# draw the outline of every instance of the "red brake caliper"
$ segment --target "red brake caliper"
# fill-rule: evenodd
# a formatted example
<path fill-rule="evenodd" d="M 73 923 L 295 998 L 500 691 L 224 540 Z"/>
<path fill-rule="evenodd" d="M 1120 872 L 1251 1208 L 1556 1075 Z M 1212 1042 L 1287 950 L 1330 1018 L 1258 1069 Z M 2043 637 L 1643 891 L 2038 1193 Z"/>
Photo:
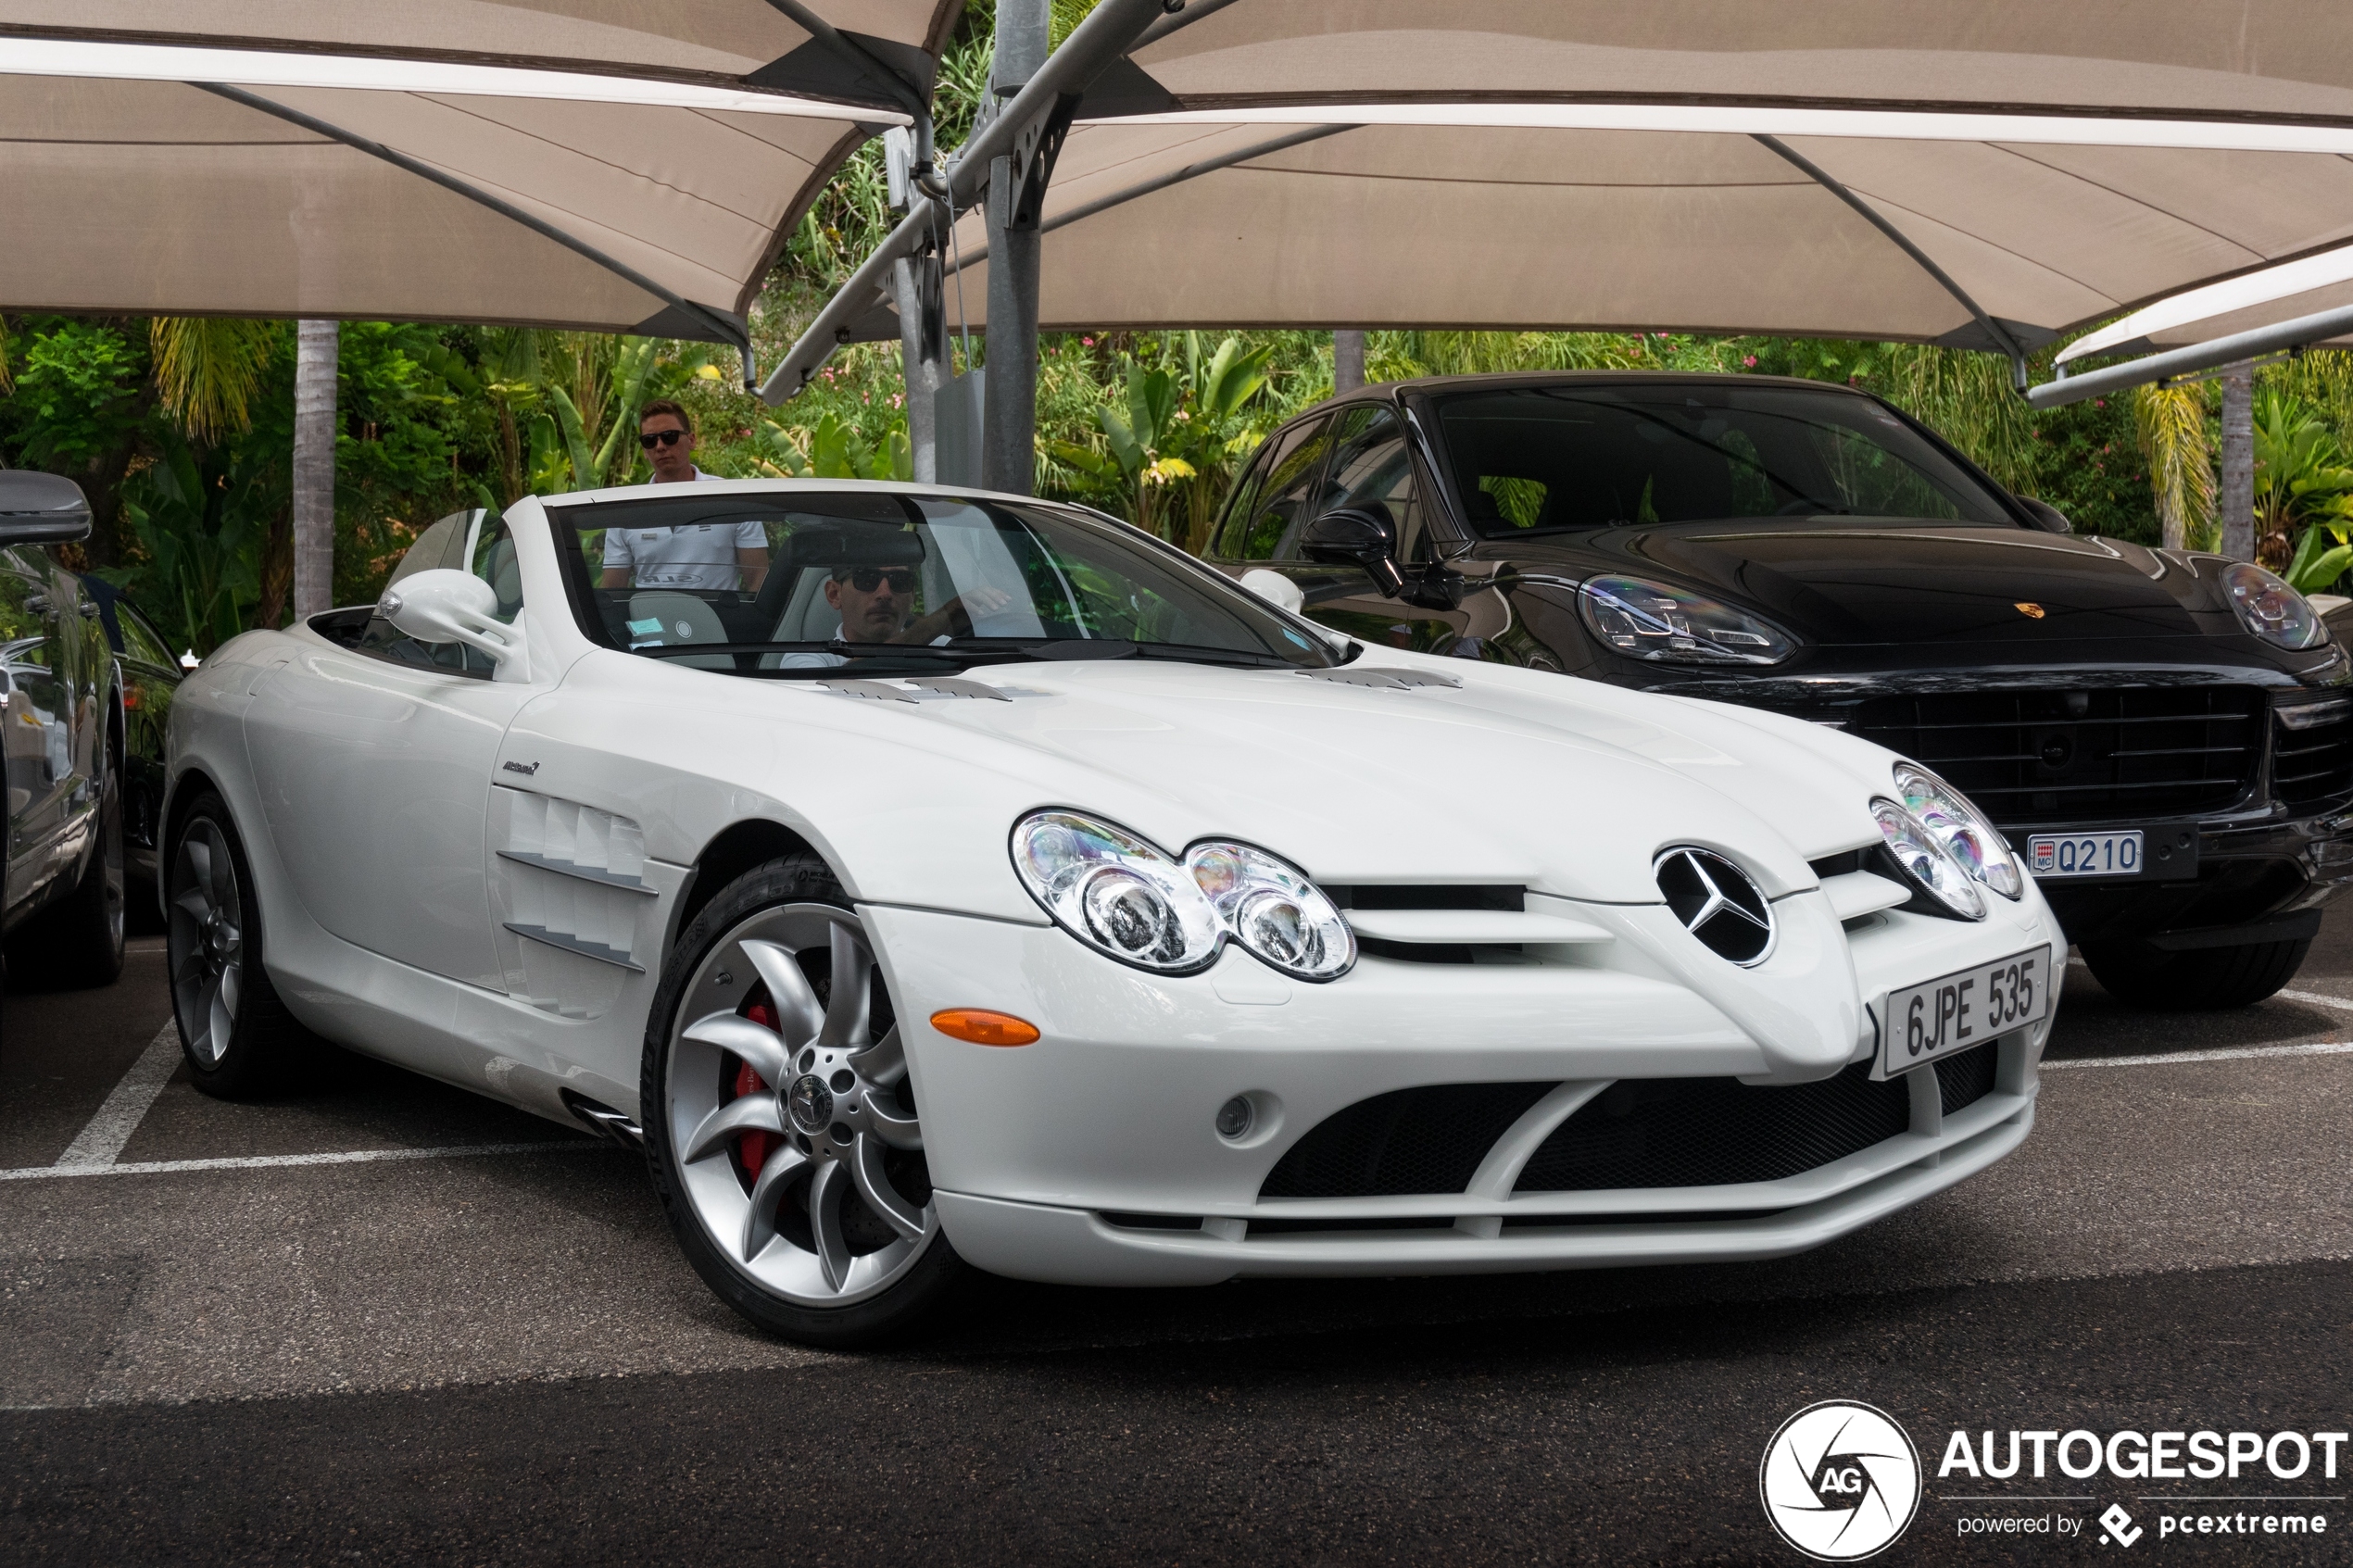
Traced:
<path fill-rule="evenodd" d="M 767 1158 L 780 1140 L 779 1135 L 754 1129 L 739 1135 L 736 1150 L 747 1175 L 757 1179 Z M 768 1092 L 768 1087 L 749 1062 L 740 1062 L 734 1083 L 735 1097 Z M 751 1003 L 744 1010 L 744 1017 L 773 1031 L 778 1027 L 778 1016 L 764 996 Z"/>

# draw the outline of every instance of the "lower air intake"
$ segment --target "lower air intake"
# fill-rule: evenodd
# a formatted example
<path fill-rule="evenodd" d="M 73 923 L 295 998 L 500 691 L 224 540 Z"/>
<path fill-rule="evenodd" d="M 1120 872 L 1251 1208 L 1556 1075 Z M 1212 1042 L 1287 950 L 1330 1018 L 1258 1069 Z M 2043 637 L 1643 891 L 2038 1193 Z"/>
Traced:
<path fill-rule="evenodd" d="M 1432 1085 L 1399 1090 L 1362 1101 L 1327 1117 L 1285 1154 L 1261 1186 L 1261 1198 L 1310 1198 L 1378 1197 L 1463 1192 L 1491 1146 L 1531 1105 L 1555 1085 L 1550 1082 Z"/>
<path fill-rule="evenodd" d="M 1869 1062 L 1859 1062 L 1829 1079 L 1793 1086 L 1750 1086 L 1731 1078 L 1620 1080 L 1557 1128 L 1524 1169 L 1515 1190 L 1539 1192 L 1733 1185 L 1775 1180 L 1805 1173 L 1900 1135 L 1909 1128 L 1909 1090 L 1902 1081 L 1871 1081 Z M 1944 1097 L 1950 1105 L 1954 1091 L 1947 1082 Z"/>

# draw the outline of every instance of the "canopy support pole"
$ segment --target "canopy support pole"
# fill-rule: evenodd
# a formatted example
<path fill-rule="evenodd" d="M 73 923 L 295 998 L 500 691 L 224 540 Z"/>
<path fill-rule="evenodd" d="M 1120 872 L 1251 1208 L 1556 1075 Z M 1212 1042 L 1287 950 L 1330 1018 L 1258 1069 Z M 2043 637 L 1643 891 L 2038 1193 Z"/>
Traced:
<path fill-rule="evenodd" d="M 982 441 L 982 483 L 987 489 L 1028 495 L 1035 485 L 1035 434 L 1041 242 L 1038 219 L 1047 180 L 1076 100 L 1065 95 L 1053 112 L 991 162 L 987 214 L 992 260 L 988 278 L 988 345 Z M 1050 52 L 1051 0 L 997 0 L 992 93 L 1013 94 L 1038 73 Z"/>
<path fill-rule="evenodd" d="M 1162 0 L 1102 0 L 1029 79 L 1012 101 L 967 143 L 951 161 L 941 190 L 952 194 L 956 210 L 967 209 L 988 182 L 989 170 L 1000 155 L 1032 156 L 1051 119 L 1065 117 L 1088 86 L 1120 57 L 1137 36 L 1165 13 Z M 893 264 L 944 232 L 951 216 L 939 195 L 926 195 L 834 295 L 761 388 L 761 396 L 774 406 L 800 392 L 837 345 L 849 340 L 851 324 L 887 286 Z"/>
<path fill-rule="evenodd" d="M 2011 361 L 2014 389 L 2023 395 L 2029 386 L 2029 357 L 2013 334 L 1989 315 L 1929 256 L 1884 217 L 1838 180 L 1773 135 L 1755 133 L 1753 139 L 1808 176 L 1871 224 L 1894 244 L 1968 311 Z"/>
<path fill-rule="evenodd" d="M 734 314 L 693 302 L 533 214 L 416 158 L 318 118 L 227 83 L 199 82 L 187 84 L 321 135 L 457 194 L 568 249 L 701 323 L 739 352 L 747 390 L 757 384 L 754 351 L 747 323 Z"/>
<path fill-rule="evenodd" d="M 2037 408 L 2052 408 L 2086 400 L 2141 384 L 2167 383 L 2283 350 L 2290 350 L 2335 338 L 2353 331 L 2353 307 L 2342 307 L 2094 370 L 2060 377 L 2028 391 L 2027 401 Z"/>

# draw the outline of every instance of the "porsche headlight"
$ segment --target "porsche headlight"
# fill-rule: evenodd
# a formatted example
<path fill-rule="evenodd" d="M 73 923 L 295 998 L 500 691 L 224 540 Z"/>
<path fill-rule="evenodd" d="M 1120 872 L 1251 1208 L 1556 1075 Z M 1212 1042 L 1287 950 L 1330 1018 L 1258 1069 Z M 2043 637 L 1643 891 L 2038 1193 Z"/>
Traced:
<path fill-rule="evenodd" d="M 1121 961 L 1162 972 L 1185 973 L 1203 970 L 1215 960 L 1224 934 L 1224 922 L 1187 869 L 1144 840 L 1100 821 L 1063 811 L 1041 810 L 1022 819 L 1014 827 L 1011 848 L 1015 868 L 1026 887 L 1058 924 L 1083 942 Z"/>
<path fill-rule="evenodd" d="M 1889 849 L 1909 880 L 1949 912 L 1969 921 L 1983 919 L 1986 909 L 1975 882 L 1938 835 L 1902 804 L 1883 798 L 1873 801 L 1872 809 Z"/>
<path fill-rule="evenodd" d="M 1192 974 L 1210 966 L 1229 936 L 1271 967 L 1303 980 L 1328 981 L 1347 972 L 1356 959 L 1355 938 L 1337 907 L 1297 869 L 1262 849 L 1228 841 L 1207 841 L 1192 846 L 1180 862 L 1125 829 L 1077 813 L 1050 809 L 1031 813 L 1014 825 L 1012 856 L 1023 884 L 1058 924 L 1086 944 L 1119 960 L 1161 972 Z"/>
<path fill-rule="evenodd" d="M 1903 804 L 1939 841 L 1970 876 L 2007 898 L 2018 899 L 2023 892 L 2024 877 L 2002 836 L 1973 805 L 1948 784 L 1915 763 L 1898 762 L 1894 771 L 1894 783 Z"/>
<path fill-rule="evenodd" d="M 1650 661 L 1708 664 L 1774 664 L 1787 659 L 1797 646 L 1793 637 L 1758 618 L 1704 596 L 1640 579 L 1605 575 L 1587 580 L 1579 596 L 1579 613 L 1592 633 L 1605 646 L 1623 655 Z"/>
<path fill-rule="evenodd" d="M 1334 979 L 1351 967 L 1357 953 L 1353 932 L 1333 902 L 1295 869 L 1268 853 L 1245 845 L 1207 841 L 1188 850 L 1187 864 L 1202 893 L 1212 900 L 1230 934 L 1249 951 L 1276 969 L 1302 979 L 1315 981 Z"/>
<path fill-rule="evenodd" d="M 2261 567 L 2246 562 L 2233 562 L 2222 568 L 2220 578 L 2233 608 L 2248 633 L 2276 646 L 2294 650 L 2308 649 L 2328 640 L 2328 631 L 2309 601 L 2287 583 Z"/>

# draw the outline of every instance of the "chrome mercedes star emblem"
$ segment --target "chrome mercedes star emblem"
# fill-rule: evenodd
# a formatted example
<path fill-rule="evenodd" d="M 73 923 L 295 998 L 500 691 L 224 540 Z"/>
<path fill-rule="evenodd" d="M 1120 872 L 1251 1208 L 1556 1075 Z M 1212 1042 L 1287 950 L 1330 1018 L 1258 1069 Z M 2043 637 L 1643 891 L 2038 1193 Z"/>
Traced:
<path fill-rule="evenodd" d="M 1655 860 L 1655 874 L 1665 899 L 1687 931 L 1719 956 L 1745 967 L 1761 962 L 1769 953 L 1776 932 L 1772 909 L 1747 875 L 1724 856 L 1692 847 L 1680 847 L 1665 851 Z"/>
<path fill-rule="evenodd" d="M 795 1124 L 804 1133 L 812 1135 L 824 1131 L 833 1119 L 834 1097 L 824 1082 L 814 1074 L 805 1074 L 793 1084 L 786 1098 L 786 1107 Z"/>

